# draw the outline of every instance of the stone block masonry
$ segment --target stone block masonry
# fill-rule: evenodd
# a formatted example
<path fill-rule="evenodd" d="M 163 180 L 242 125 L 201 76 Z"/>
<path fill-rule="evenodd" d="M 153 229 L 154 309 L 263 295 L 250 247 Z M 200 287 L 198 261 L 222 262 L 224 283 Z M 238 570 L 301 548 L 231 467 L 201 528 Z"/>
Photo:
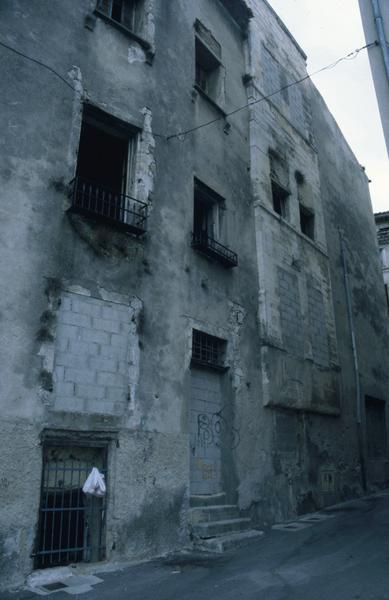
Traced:
<path fill-rule="evenodd" d="M 64 292 L 58 316 L 55 349 L 54 384 L 54 406 L 56 410 L 86 413 L 109 414 L 122 414 L 126 408 L 129 389 L 129 358 L 132 353 L 130 346 L 133 342 L 130 334 L 131 324 L 131 308 L 127 305 L 112 302 L 68 292 Z"/>
<path fill-rule="evenodd" d="M 309 319 L 312 347 L 313 358 L 315 362 L 323 366 L 328 367 L 330 362 L 329 349 L 324 302 L 322 292 L 314 287 L 309 281 L 307 285 Z"/>
<path fill-rule="evenodd" d="M 280 294 L 280 312 L 282 331 L 283 342 L 286 350 L 296 356 L 303 356 L 304 348 L 304 343 L 301 308 L 298 285 L 298 279 L 296 275 L 291 274 L 284 269 L 278 267 L 278 279 Z"/>

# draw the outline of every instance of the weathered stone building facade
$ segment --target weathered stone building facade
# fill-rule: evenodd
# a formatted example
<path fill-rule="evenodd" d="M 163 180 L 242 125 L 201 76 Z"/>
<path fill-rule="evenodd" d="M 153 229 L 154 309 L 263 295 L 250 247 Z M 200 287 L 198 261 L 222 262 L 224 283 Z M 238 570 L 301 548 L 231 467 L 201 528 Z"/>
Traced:
<path fill-rule="evenodd" d="M 389 212 L 375 213 L 375 220 L 377 232 L 378 243 L 382 270 L 386 297 L 388 309 L 389 312 Z"/>
<path fill-rule="evenodd" d="M 381 327 L 385 308 L 366 178 L 311 83 L 285 87 L 305 75 L 305 55 L 265 0 L 250 3 L 213 0 L 158 2 L 154 0 L 83 0 L 74 4 L 43 0 L 36 4 L 6 0 L 1 7 L 0 39 L 20 55 L 1 47 L 4 104 L 1 172 L 3 194 L 1 232 L 1 365 L 2 446 L 0 535 L 2 584 L 19 583 L 31 569 L 72 562 L 148 557 L 190 544 L 190 536 L 202 539 L 243 530 L 258 527 L 361 493 L 367 486 L 387 484 L 387 331 Z M 80 488 L 93 465 L 105 474 L 108 492 L 104 499 L 85 500 Z"/>

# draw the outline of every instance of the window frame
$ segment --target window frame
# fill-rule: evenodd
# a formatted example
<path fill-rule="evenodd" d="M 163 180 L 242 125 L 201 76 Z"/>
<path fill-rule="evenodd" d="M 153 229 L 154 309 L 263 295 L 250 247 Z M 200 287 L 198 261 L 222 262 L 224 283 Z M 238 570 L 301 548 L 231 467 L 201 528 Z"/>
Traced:
<path fill-rule="evenodd" d="M 132 29 L 128 27 L 122 22 L 118 21 L 111 16 L 112 12 L 109 15 L 101 6 L 103 0 L 97 0 L 95 9 L 94 10 L 94 14 L 114 27 L 138 43 L 148 54 L 149 59 L 151 60 L 150 56 L 152 51 L 152 44 L 146 39 L 136 31 L 136 27 Z M 114 0 L 106 0 L 112 4 L 113 5 Z M 139 0 L 134 0 L 135 2 L 139 2 Z M 122 7 L 122 14 L 123 12 L 123 5 Z M 121 0 L 124 2 L 125 0 Z M 135 19 L 135 15 L 133 18 Z"/>
<path fill-rule="evenodd" d="M 220 45 L 212 35 L 211 32 L 204 27 L 201 22 L 196 21 L 195 26 L 195 47 L 194 51 L 195 57 L 194 89 L 201 95 L 217 110 L 224 116 L 227 114 L 221 105 L 221 100 L 224 105 L 223 90 L 223 65 L 221 57 L 221 49 Z M 219 50 L 220 57 L 211 47 L 209 42 L 207 44 L 207 39 L 211 41 L 215 47 L 215 50 Z"/>
<path fill-rule="evenodd" d="M 311 209 L 307 207 L 301 202 L 299 202 L 300 229 L 301 233 L 313 241 L 315 241 L 315 227 L 316 225 L 315 212 Z M 307 228 L 303 223 L 303 219 L 308 219 L 307 224 Z"/>
<path fill-rule="evenodd" d="M 148 212 L 148 204 L 136 198 L 137 159 L 140 129 L 104 111 L 93 105 L 85 103 L 80 136 L 75 177 L 71 184 L 72 204 L 69 211 L 81 214 L 87 217 L 104 222 L 138 236 L 146 233 Z M 112 180 L 117 180 L 117 186 L 107 182 L 111 177 L 110 166 L 104 177 L 93 177 L 90 173 L 93 169 L 94 162 L 93 155 L 91 160 L 87 158 L 83 169 L 81 156 L 87 155 L 88 149 L 88 140 L 82 137 L 89 135 L 85 126 L 121 141 L 125 149 L 122 155 L 121 168 L 114 170 Z M 80 150 L 82 144 L 86 144 L 86 148 L 82 149 L 83 155 Z M 95 167 L 98 172 L 99 165 Z"/>
<path fill-rule="evenodd" d="M 238 266 L 238 257 L 236 253 L 220 241 L 221 236 L 225 240 L 225 226 L 224 211 L 226 210 L 225 203 L 225 199 L 195 177 L 194 181 L 193 198 L 193 215 L 192 248 L 212 260 L 219 262 L 227 268 L 232 268 Z M 199 206 L 198 215 L 200 218 L 197 223 L 196 206 Z M 205 227 L 203 227 L 204 221 L 200 222 L 202 216 L 205 218 Z M 201 215 L 202 210 L 201 206 L 206 207 L 202 215 Z"/>
<path fill-rule="evenodd" d="M 272 201 L 272 205 L 273 211 L 277 214 L 282 218 L 288 220 L 289 215 L 289 211 L 288 200 L 290 193 L 287 189 L 278 183 L 275 179 L 271 178 Z M 276 205 L 277 200 L 280 205 L 280 210 L 277 210 Z M 275 193 L 282 195 L 282 197 L 276 198 Z"/>
<path fill-rule="evenodd" d="M 191 366 L 201 367 L 222 372 L 225 372 L 229 368 L 225 363 L 227 348 L 227 340 L 207 333 L 193 327 L 192 335 Z"/>

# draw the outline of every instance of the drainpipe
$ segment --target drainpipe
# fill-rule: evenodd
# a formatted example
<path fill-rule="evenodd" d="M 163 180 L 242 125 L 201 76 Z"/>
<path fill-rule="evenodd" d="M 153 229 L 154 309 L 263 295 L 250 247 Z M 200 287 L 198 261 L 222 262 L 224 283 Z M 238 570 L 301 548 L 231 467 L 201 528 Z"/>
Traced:
<path fill-rule="evenodd" d="M 361 478 L 363 490 L 367 490 L 364 450 L 362 424 L 362 400 L 359 365 L 358 352 L 356 340 L 354 320 L 352 306 L 352 300 L 349 279 L 347 264 L 345 244 L 342 233 L 339 228 L 340 245 L 342 262 L 346 295 L 346 299 L 348 318 L 351 337 L 352 350 L 354 367 L 356 398 L 357 426 L 358 450 L 361 469 Z"/>
<path fill-rule="evenodd" d="M 387 78 L 389 84 L 389 47 L 387 42 L 381 13 L 379 0 L 371 0 L 376 28 L 379 42 L 381 47 Z"/>

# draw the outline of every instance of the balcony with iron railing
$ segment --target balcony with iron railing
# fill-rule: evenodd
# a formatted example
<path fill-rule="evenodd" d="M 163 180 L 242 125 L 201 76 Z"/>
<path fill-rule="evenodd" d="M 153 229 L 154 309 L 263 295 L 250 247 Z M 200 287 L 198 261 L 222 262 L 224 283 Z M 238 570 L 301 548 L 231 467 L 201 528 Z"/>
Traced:
<path fill-rule="evenodd" d="M 138 236 L 146 233 L 148 210 L 148 205 L 128 195 L 116 192 L 99 184 L 77 176 L 70 184 L 70 195 L 72 204 L 69 210 L 72 212 L 84 215 L 110 224 L 116 228 L 132 233 Z"/>
<path fill-rule="evenodd" d="M 208 235 L 207 231 L 194 231 L 192 234 L 192 246 L 194 249 L 210 258 L 223 264 L 227 268 L 232 268 L 238 266 L 238 258 L 237 254 Z"/>

